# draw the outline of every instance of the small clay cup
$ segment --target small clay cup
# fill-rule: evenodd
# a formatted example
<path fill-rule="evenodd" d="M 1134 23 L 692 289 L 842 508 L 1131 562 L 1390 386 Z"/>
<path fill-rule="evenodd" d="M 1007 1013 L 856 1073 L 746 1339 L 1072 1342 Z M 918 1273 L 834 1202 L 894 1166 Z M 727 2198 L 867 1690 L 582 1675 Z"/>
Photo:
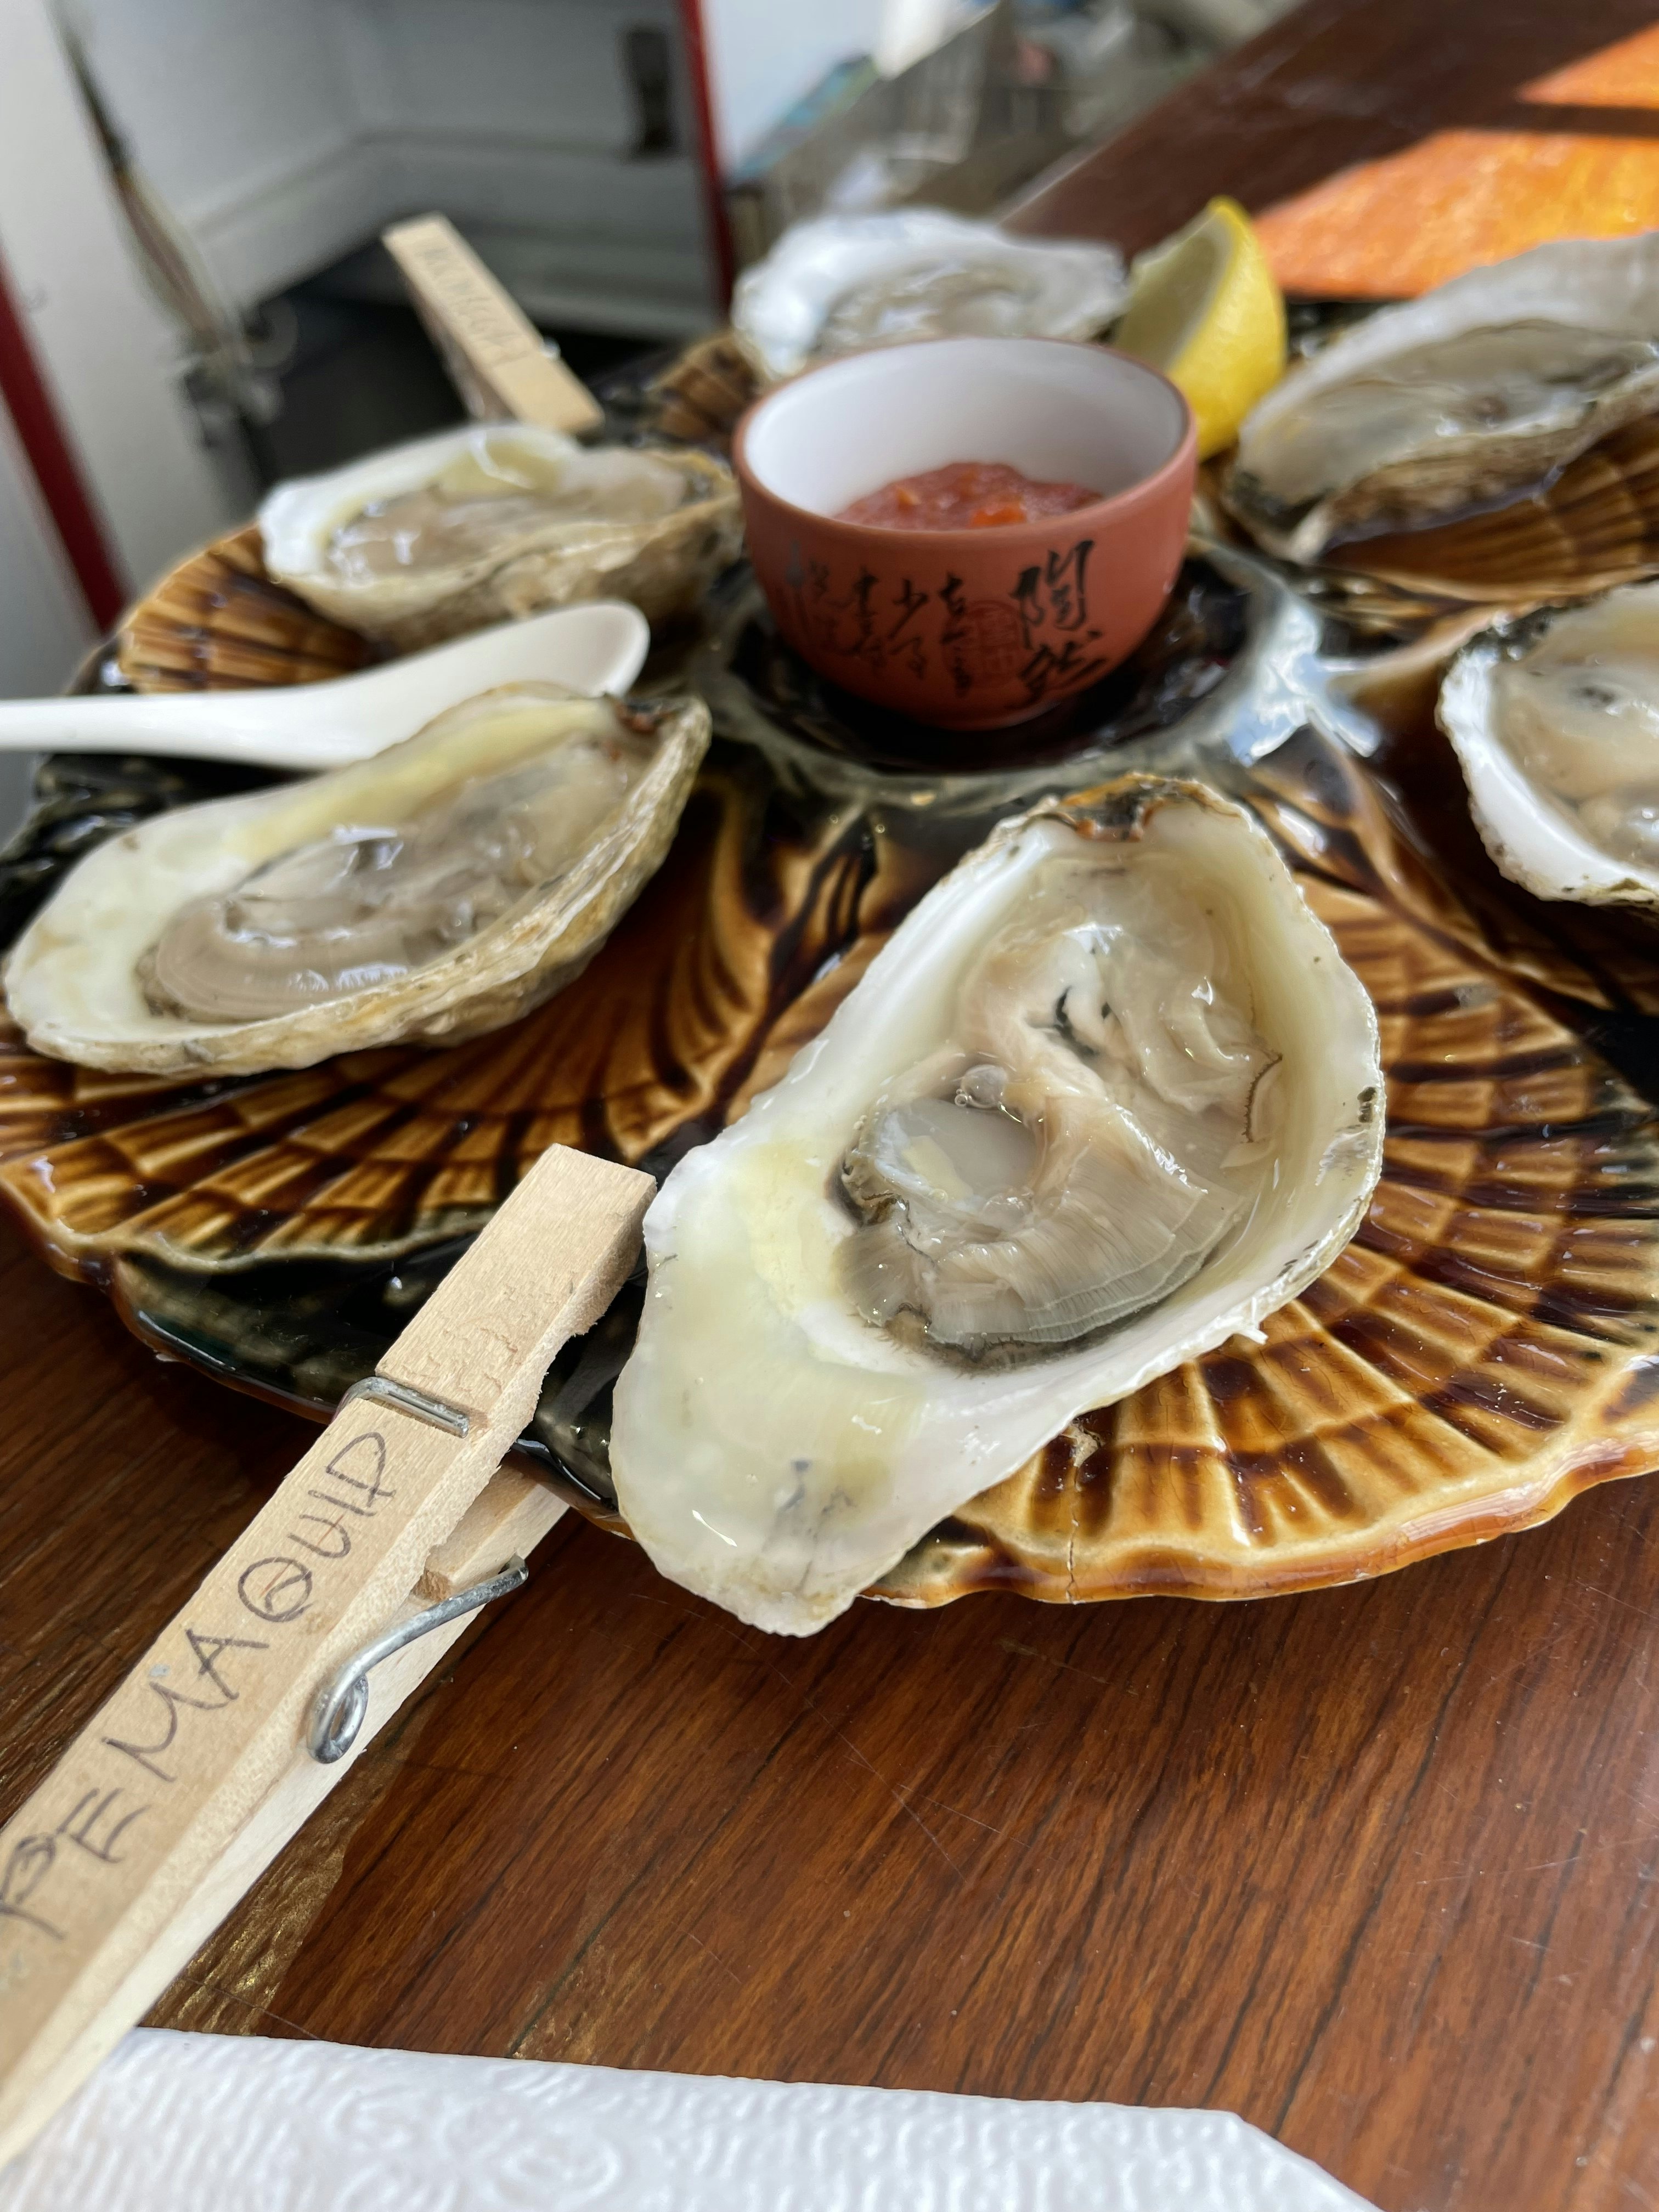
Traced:
<path fill-rule="evenodd" d="M 772 390 L 747 410 L 732 447 L 754 570 L 783 636 L 817 672 L 847 690 L 924 723 L 965 731 L 1014 724 L 1096 683 L 1132 653 L 1150 629 L 1172 586 L 1184 549 L 1196 469 L 1194 423 L 1181 392 L 1152 368 L 1104 347 L 1057 340 L 969 337 L 921 342 L 838 359 Z M 1037 480 L 1066 480 L 1099 489 L 1099 500 L 1061 516 L 1028 524 L 916 532 L 836 520 L 842 508 L 894 480 L 958 461 L 1004 461 Z"/>

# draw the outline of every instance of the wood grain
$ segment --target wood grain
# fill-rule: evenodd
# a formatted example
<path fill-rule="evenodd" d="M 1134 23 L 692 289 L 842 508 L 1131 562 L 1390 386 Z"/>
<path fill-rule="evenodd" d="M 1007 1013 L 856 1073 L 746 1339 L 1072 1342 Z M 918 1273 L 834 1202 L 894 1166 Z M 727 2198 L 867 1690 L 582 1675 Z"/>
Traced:
<path fill-rule="evenodd" d="M 1358 163 L 1401 153 L 1436 131 L 1457 128 L 1650 137 L 1659 135 L 1659 116 L 1651 108 L 1534 105 L 1518 96 L 1529 83 L 1652 25 L 1651 0 L 1589 0 L 1582 7 L 1536 0 L 1312 0 L 1175 93 L 1103 149 L 1084 155 L 1023 201 L 1012 227 L 1040 234 L 1109 238 L 1132 254 L 1158 242 L 1218 194 L 1231 194 L 1255 214 Z"/>
<path fill-rule="evenodd" d="M 1059 2097 L 1232 2105 L 1393 2212 L 1620 2212 L 1659 2193 L 1659 2136 L 1645 2116 L 1659 2083 L 1659 1486 L 1620 1484 L 1578 1502 L 1553 1526 L 1347 1591 L 1238 1607 L 1154 1601 L 1068 1613 L 990 1597 L 926 1616 L 864 1606 L 812 1645 L 784 1647 L 661 1585 L 635 1549 L 566 1518 L 542 1547 L 532 1581 L 405 1710 L 151 2015 L 165 2025 L 599 2062 Z M 4 1528 L 0 1712 L 9 1807 L 245 1521 L 313 1431 L 150 1359 L 94 1294 L 49 1277 L 3 1228 L 0 1328 L 15 1352 L 0 1480 Z"/>
<path fill-rule="evenodd" d="M 550 1359 L 608 1306 L 634 1263 L 650 1177 L 556 1147 L 543 1157 L 386 1352 L 377 1371 L 416 1401 L 348 1401 L 0 1834 L 0 2159 L 19 2152 L 166 1986 L 184 1959 L 217 1916 L 201 1917 L 205 1893 L 224 1911 L 282 1836 L 264 1818 L 273 1796 L 295 1807 L 295 1827 L 320 1797 L 303 1738 L 318 1691 L 367 1643 L 404 1618 L 436 1547 L 467 1543 L 459 1528 L 530 1414 Z M 448 1411 L 444 1426 L 421 1412 L 421 1401 Z M 250 1859 L 246 1838 L 257 1826 L 263 1848 Z"/>
<path fill-rule="evenodd" d="M 1349 1589 L 1235 1607 L 1154 1600 L 1070 1613 L 990 1596 L 927 1615 L 861 1606 L 814 1644 L 785 1649 L 678 1596 L 634 1549 L 567 1516 L 541 1548 L 529 1588 L 471 1631 L 155 2009 L 167 2026 L 890 2085 L 1232 2106 L 1392 2212 L 1626 2212 L 1659 2202 L 1659 1486 L 1642 1481 L 1591 1492 L 1547 1528 Z M 0 1224 L 0 1340 L 8 1346 L 7 1423 L 0 1443 L 0 1814 L 14 1808 L 313 1437 L 307 1425 L 153 1359 L 96 1294 L 52 1278 Z M 1645 3 L 1318 0 L 1072 175 L 1035 219 L 1146 245 L 1223 188 L 1257 205 L 1473 112 L 1478 100 L 1641 27 Z"/>
<path fill-rule="evenodd" d="M 514 419 L 576 434 L 598 428 L 605 418 L 599 404 L 555 353 L 550 355 L 535 326 L 444 216 L 430 216 L 392 226 L 380 234 L 471 413 L 481 420 Z"/>

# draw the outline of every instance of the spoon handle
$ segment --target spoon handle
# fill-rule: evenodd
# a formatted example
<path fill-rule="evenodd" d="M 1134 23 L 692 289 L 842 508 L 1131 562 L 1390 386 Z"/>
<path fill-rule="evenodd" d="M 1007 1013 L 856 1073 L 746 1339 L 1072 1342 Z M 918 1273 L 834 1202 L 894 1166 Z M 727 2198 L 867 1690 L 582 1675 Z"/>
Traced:
<path fill-rule="evenodd" d="M 118 753 L 130 751 L 271 765 L 321 765 L 341 755 L 340 744 L 328 745 L 323 732 L 296 730 L 293 715 L 270 713 L 265 694 L 215 692 L 147 696 L 112 695 L 0 702 L 0 752 L 33 751 Z M 280 758 L 298 745 L 293 759 Z"/>

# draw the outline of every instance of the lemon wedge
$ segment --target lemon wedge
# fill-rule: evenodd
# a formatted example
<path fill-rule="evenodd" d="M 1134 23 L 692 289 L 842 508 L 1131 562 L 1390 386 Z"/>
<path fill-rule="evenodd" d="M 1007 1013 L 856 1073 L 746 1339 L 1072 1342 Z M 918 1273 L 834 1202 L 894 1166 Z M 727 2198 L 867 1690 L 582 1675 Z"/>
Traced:
<path fill-rule="evenodd" d="M 1200 459 L 1231 445 L 1246 415 L 1283 375 L 1287 355 L 1284 301 L 1249 219 L 1236 201 L 1218 197 L 1191 224 L 1133 262 L 1129 301 L 1111 337 L 1112 344 L 1164 371 L 1185 395 L 1196 417 Z"/>

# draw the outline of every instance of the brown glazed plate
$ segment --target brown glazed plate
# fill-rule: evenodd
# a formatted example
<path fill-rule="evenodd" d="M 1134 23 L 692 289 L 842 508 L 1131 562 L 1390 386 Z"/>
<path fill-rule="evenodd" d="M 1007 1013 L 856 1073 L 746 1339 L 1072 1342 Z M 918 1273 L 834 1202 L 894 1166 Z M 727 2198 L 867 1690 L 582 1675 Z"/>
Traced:
<path fill-rule="evenodd" d="M 944 738 L 839 696 L 790 653 L 742 570 L 716 588 L 699 633 L 664 642 L 647 684 L 691 683 L 711 701 L 717 738 L 669 859 L 582 977 L 522 1022 L 467 1045 L 353 1054 L 301 1073 L 184 1084 L 100 1074 L 40 1057 L 0 1030 L 0 1194 L 52 1266 L 100 1285 L 143 1340 L 245 1389 L 322 1415 L 363 1374 L 543 1147 L 561 1141 L 663 1172 L 783 1072 L 927 885 L 1003 813 L 1134 765 L 1197 771 L 1256 808 L 1377 1005 L 1389 1085 L 1387 1163 L 1365 1224 L 1331 1270 L 1265 1328 L 1066 1428 L 1019 1471 L 939 1525 L 881 1582 L 876 1595 L 921 1606 L 992 1588 L 1062 1602 L 1160 1592 L 1243 1598 L 1360 1578 L 1547 1519 L 1586 1486 L 1659 1467 L 1659 939 L 1638 921 L 1543 907 L 1497 878 L 1480 848 L 1421 680 L 1372 681 L 1364 695 L 1381 728 L 1352 712 L 1357 635 L 1255 558 L 1212 546 L 1189 560 L 1153 636 L 1097 690 L 997 738 Z M 364 649 L 269 583 L 246 531 L 187 561 L 137 610 L 95 680 L 150 689 L 307 680 L 358 663 Z M 224 788 L 211 770 L 137 760 L 49 761 L 33 820 L 0 862 L 0 920 L 9 934 L 82 849 L 146 813 Z M 630 1345 L 639 1283 L 552 1370 L 520 1455 L 591 1518 L 618 1528 L 605 1455 L 610 1389 Z"/>

